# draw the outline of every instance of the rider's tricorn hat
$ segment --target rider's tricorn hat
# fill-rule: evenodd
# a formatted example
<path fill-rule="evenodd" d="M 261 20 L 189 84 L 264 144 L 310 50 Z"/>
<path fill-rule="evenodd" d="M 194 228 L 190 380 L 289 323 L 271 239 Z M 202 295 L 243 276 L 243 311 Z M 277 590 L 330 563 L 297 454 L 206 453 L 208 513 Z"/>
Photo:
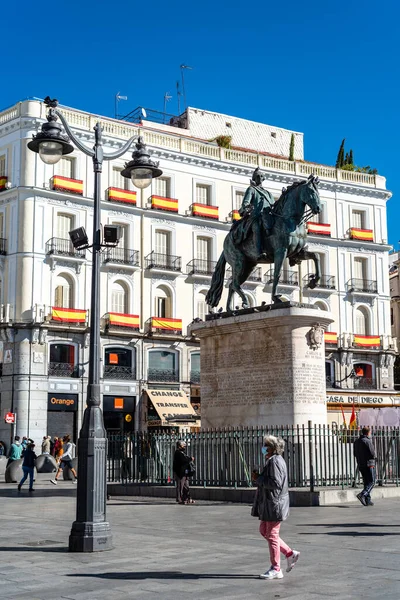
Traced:
<path fill-rule="evenodd" d="M 258 166 L 254 171 L 252 175 L 252 177 L 251 182 L 256 183 L 256 178 L 261 178 L 262 181 L 264 179 L 264 175 L 263 174 L 260 170 Z"/>

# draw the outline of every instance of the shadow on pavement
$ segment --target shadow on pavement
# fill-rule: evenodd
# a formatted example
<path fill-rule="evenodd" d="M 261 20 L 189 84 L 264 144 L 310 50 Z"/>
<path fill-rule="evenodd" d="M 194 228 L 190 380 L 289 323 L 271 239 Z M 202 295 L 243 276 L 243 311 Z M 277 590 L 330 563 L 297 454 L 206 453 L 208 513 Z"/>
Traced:
<path fill-rule="evenodd" d="M 343 531 L 338 531 L 336 532 L 332 531 L 327 532 L 319 532 L 315 533 L 307 532 L 302 532 L 301 535 L 324 535 L 337 536 L 360 537 L 373 537 L 392 536 L 396 536 L 400 535 L 400 532 L 375 532 Z"/>
<path fill-rule="evenodd" d="M 69 488 L 58 486 L 59 487 L 54 486 L 45 489 L 41 488 L 35 488 L 35 492 L 29 492 L 27 487 L 23 487 L 20 493 L 17 489 L 17 484 L 9 484 L 11 488 L 4 489 L 0 489 L 0 497 L 9 497 L 22 498 L 27 497 L 31 498 L 44 497 L 58 497 L 62 496 L 67 497 L 74 497 L 76 494 L 76 486 Z"/>
<path fill-rule="evenodd" d="M 187 573 L 176 571 L 149 571 L 147 572 L 110 572 L 108 573 L 66 574 L 70 577 L 93 577 L 105 579 L 113 579 L 117 580 L 121 579 L 125 580 L 166 579 L 191 579 L 195 580 L 200 579 L 259 579 L 259 575 L 245 575 L 221 573 Z"/>
<path fill-rule="evenodd" d="M 399 527 L 400 525 L 386 524 L 381 524 L 367 523 L 361 522 L 363 523 L 334 523 L 326 524 L 322 523 L 312 524 L 296 524 L 297 527 L 330 527 L 334 528 L 355 527 Z"/>
<path fill-rule="evenodd" d="M 16 552 L 37 552 L 60 553 L 69 553 L 68 547 L 45 547 L 41 546 L 33 547 L 28 546 L 6 547 L 0 546 L 0 553 L 3 552 L 11 553 Z"/>

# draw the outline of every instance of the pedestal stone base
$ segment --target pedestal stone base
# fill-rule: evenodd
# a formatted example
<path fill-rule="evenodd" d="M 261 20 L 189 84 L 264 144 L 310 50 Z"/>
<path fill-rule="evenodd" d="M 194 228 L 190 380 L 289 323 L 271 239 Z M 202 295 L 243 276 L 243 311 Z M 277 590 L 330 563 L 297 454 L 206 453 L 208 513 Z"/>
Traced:
<path fill-rule="evenodd" d="M 96 523 L 84 523 L 74 522 L 72 526 L 71 533 L 69 539 L 69 550 L 72 552 L 93 552 L 104 551 L 113 549 L 112 536 L 109 523 L 108 522 Z"/>
<path fill-rule="evenodd" d="M 235 426 L 255 426 L 302 425 L 311 420 L 317 424 L 327 424 L 326 397 L 325 359 L 324 339 L 320 328 L 314 336 L 312 328 L 318 325 L 326 329 L 333 320 L 330 314 L 304 305 L 287 304 L 279 308 L 260 307 L 260 311 L 221 318 L 191 325 L 191 332 L 200 338 L 201 350 L 201 428 Z"/>

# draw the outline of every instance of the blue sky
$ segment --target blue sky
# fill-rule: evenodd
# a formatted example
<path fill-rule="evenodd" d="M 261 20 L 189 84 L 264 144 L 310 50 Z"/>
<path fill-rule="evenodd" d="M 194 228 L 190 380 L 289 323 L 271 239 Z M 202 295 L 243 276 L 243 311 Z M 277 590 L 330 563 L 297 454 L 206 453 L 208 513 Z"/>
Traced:
<path fill-rule="evenodd" d="M 0 106 L 5 107 L 29 96 L 43 97 L 49 94 L 64 104 L 92 112 L 114 116 L 114 95 L 119 91 L 129 98 L 120 108 L 127 112 L 139 105 L 162 110 L 164 93 L 169 91 L 173 97 L 168 106 L 169 112 L 177 112 L 175 87 L 182 63 L 193 66 L 186 74 L 187 104 L 305 132 L 305 159 L 334 165 L 341 138 L 346 138 L 346 148 L 353 148 L 356 164 L 372 166 L 387 178 L 387 186 L 394 194 L 388 205 L 389 241 L 397 248 L 400 237 L 398 199 L 399 195 L 400 135 L 399 119 L 400 59 L 399 37 L 400 7 L 395 1 L 349 0 L 340 3 L 329 1 L 242 2 L 210 0 L 183 2 L 154 0 L 150 3 L 100 0 L 96 3 L 73 0 L 41 5 L 25 0 L 2 8 L 2 47 L 11 51 L 3 64 Z"/>

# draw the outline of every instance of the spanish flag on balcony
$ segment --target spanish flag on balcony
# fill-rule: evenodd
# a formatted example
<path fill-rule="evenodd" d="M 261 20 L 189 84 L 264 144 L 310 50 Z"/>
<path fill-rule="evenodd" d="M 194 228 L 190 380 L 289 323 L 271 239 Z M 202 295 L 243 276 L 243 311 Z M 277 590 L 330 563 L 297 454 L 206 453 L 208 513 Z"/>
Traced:
<path fill-rule="evenodd" d="M 0 190 L 2 190 L 6 189 L 7 177 L 5 176 L 0 176 Z"/>
<path fill-rule="evenodd" d="M 219 209 L 215 206 L 205 205 L 198 203 L 192 203 L 192 215 L 197 216 L 215 219 L 218 220 L 219 216 Z"/>
<path fill-rule="evenodd" d="M 115 313 L 108 313 L 108 321 L 110 326 L 119 326 L 132 328 L 139 329 L 139 316 L 135 315 Z"/>
<path fill-rule="evenodd" d="M 354 345 L 358 346 L 367 347 L 380 347 L 381 345 L 381 340 L 380 336 L 372 336 L 358 335 L 354 335 Z"/>
<path fill-rule="evenodd" d="M 330 236 L 331 234 L 331 225 L 322 223 L 308 222 L 307 225 L 307 232 L 311 234 L 319 235 L 323 235 Z"/>
<path fill-rule="evenodd" d="M 66 308 L 52 307 L 52 320 L 61 322 L 80 323 L 86 323 L 86 317 L 87 311 L 78 309 Z"/>
<path fill-rule="evenodd" d="M 351 239 L 361 240 L 366 241 L 374 241 L 373 230 L 365 229 L 351 228 L 350 231 L 350 235 Z"/>
<path fill-rule="evenodd" d="M 338 336 L 336 332 L 328 332 L 326 330 L 324 334 L 325 344 L 337 344 L 338 338 Z"/>
<path fill-rule="evenodd" d="M 233 221 L 240 220 L 241 218 L 241 217 L 238 210 L 233 210 L 231 213 L 232 222 Z"/>
<path fill-rule="evenodd" d="M 350 430 L 354 430 L 357 429 L 357 420 L 355 411 L 354 400 L 353 403 L 352 411 L 349 424 L 349 428 Z"/>
<path fill-rule="evenodd" d="M 107 188 L 107 197 L 109 201 L 115 201 L 133 204 L 136 205 L 136 192 L 113 187 Z"/>
<path fill-rule="evenodd" d="M 83 195 L 83 181 L 81 180 L 72 179 L 57 175 L 54 175 L 51 179 L 51 185 L 53 190 L 66 191 L 72 193 Z"/>
<path fill-rule="evenodd" d="M 179 319 L 152 317 L 151 320 L 151 328 L 155 330 L 176 331 L 182 331 L 182 321 L 183 320 Z"/>
<path fill-rule="evenodd" d="M 174 212 L 178 212 L 178 199 L 169 198 L 153 195 L 151 197 L 151 208 L 156 209 Z"/>

